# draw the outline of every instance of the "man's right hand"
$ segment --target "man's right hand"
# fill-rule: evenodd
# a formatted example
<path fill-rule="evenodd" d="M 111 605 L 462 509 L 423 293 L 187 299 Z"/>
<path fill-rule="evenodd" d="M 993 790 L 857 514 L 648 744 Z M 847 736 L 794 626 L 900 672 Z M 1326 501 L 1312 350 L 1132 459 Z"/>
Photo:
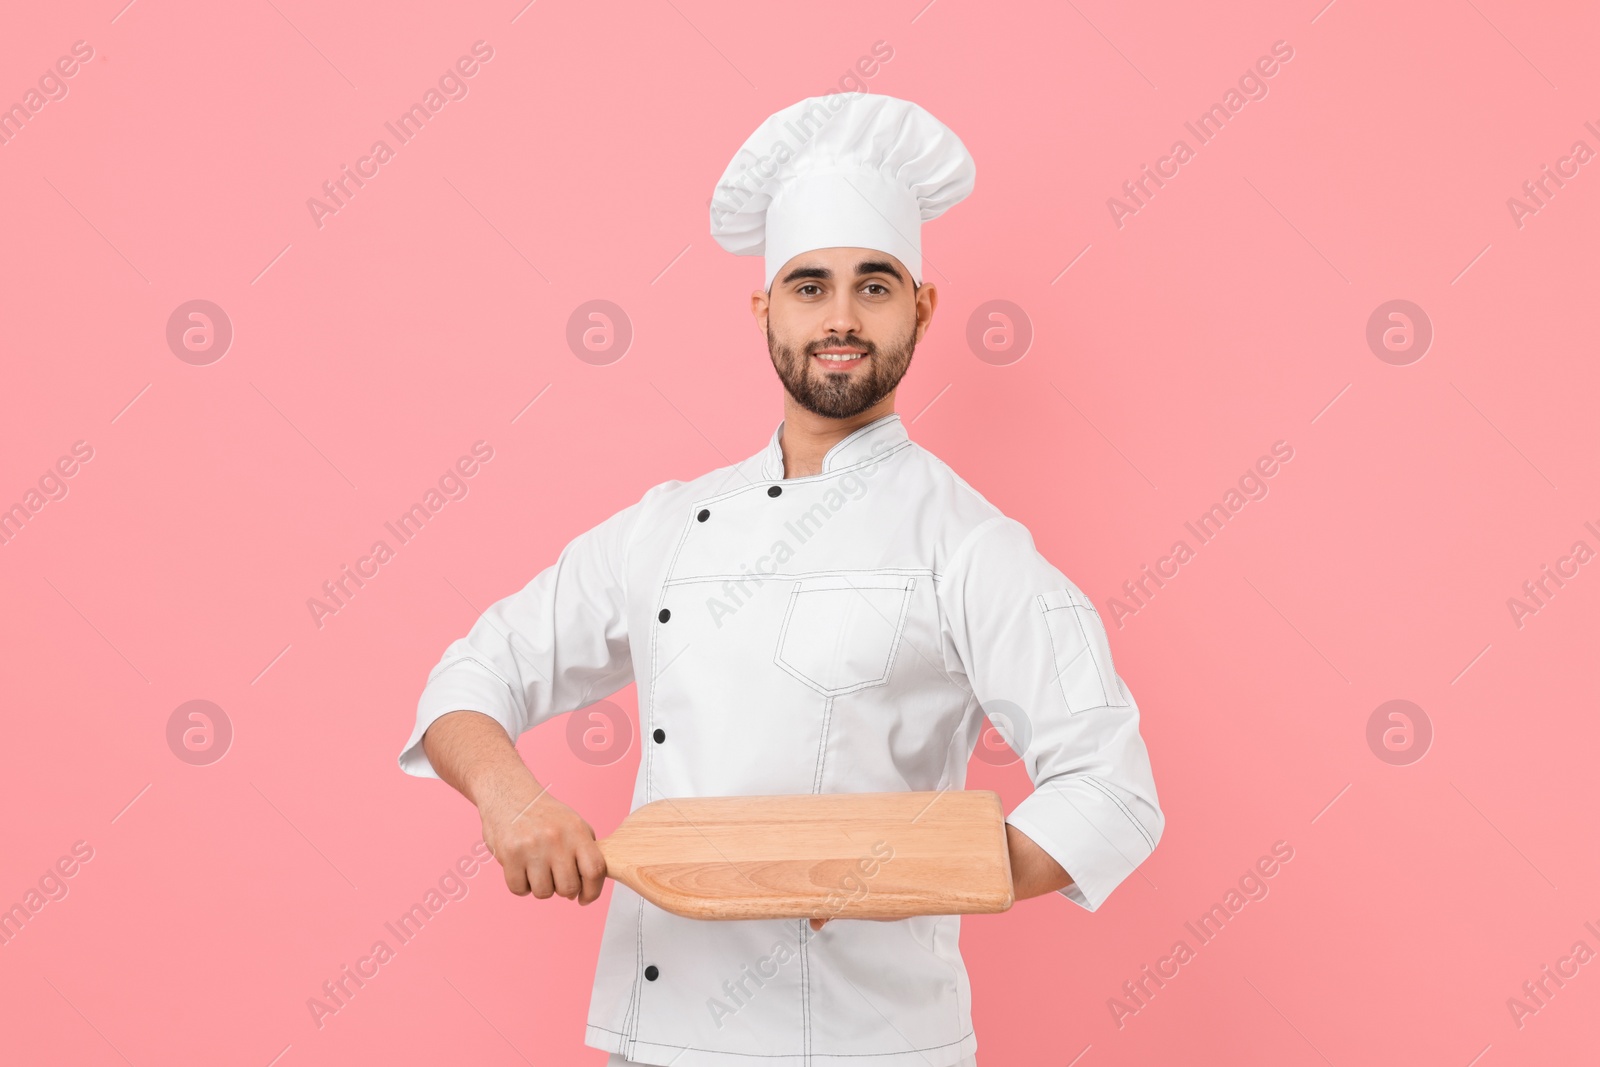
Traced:
<path fill-rule="evenodd" d="M 599 897 L 604 885 L 605 861 L 591 828 L 574 810 L 554 798 L 532 775 L 503 727 L 495 719 L 478 712 L 460 711 L 446 714 L 430 725 L 423 737 L 423 749 L 436 773 L 470 800 L 479 810 L 485 843 L 502 866 L 507 886 L 514 894 L 546 899 L 556 894 L 586 906 Z"/>
<path fill-rule="evenodd" d="M 546 899 L 555 894 L 587 905 L 599 897 L 604 886 L 605 861 L 591 827 L 573 809 L 555 799 L 525 770 L 525 781 L 510 783 L 480 807 L 484 841 L 502 866 L 506 884 L 512 893 Z"/>

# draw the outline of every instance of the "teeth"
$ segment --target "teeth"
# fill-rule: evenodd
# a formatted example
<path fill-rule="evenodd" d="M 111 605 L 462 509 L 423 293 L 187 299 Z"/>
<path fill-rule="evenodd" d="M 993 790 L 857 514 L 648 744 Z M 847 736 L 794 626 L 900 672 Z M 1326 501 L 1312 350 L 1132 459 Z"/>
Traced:
<path fill-rule="evenodd" d="M 852 360 L 862 358 L 863 353 L 830 354 L 818 353 L 819 358 L 829 361 L 839 362 Z"/>

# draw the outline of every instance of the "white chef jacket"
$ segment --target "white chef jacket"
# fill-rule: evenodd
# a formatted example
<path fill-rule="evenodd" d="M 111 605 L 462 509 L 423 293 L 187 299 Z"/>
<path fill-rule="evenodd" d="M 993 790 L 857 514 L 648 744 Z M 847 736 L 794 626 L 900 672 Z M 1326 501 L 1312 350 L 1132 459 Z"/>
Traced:
<path fill-rule="evenodd" d="M 780 424 L 763 452 L 690 481 L 668 481 L 575 539 L 525 587 L 492 605 L 431 671 L 399 764 L 409 774 L 436 777 L 420 742 L 432 721 L 453 710 L 478 710 L 499 721 L 511 737 L 637 683 L 642 754 L 631 807 L 659 799 L 704 796 L 962 789 L 986 705 L 1004 707 L 1034 791 L 1006 817 L 1074 878 L 1060 894 L 1091 911 L 1154 850 L 1164 826 L 1133 696 L 1113 668 L 1105 629 L 1090 599 L 1038 553 L 1025 526 L 1001 513 L 936 457 L 910 440 L 898 413 L 859 428 L 827 451 L 818 475 L 785 479 Z M 585 1043 L 645 1063 L 693 1067 L 949 1067 L 975 1054 L 969 980 L 958 947 L 960 916 L 918 916 L 890 922 L 839 919 L 811 932 L 807 919 L 708 921 L 678 917 L 613 882 L 585 1035 Z"/>

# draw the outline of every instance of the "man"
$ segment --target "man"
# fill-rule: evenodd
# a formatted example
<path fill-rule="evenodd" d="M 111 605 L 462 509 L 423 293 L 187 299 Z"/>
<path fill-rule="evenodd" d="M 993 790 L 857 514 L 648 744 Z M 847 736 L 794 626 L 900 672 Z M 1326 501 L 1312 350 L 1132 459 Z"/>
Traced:
<path fill-rule="evenodd" d="M 1091 911 L 1154 849 L 1164 827 L 1133 697 L 1114 671 L 1104 627 L 1087 596 L 1036 552 L 1031 536 L 906 435 L 894 396 L 937 305 L 936 288 L 923 280 L 919 227 L 971 192 L 975 166 L 958 137 L 918 106 L 892 97 L 852 92 L 805 100 L 767 119 L 733 159 L 712 200 L 712 234 L 730 252 L 765 255 L 765 284 L 750 301 L 784 390 L 784 417 L 761 453 L 688 482 L 669 481 L 576 539 L 524 589 L 494 604 L 432 670 L 400 766 L 410 774 L 440 776 L 479 807 L 485 838 L 514 893 L 594 902 L 603 889 L 604 861 L 589 824 L 542 788 L 512 745 L 525 730 L 637 682 L 643 752 L 632 804 L 690 796 L 961 789 L 987 711 L 1007 726 L 1035 789 L 1006 819 L 1015 898 L 1057 892 Z M 706 922 L 677 917 L 614 883 L 586 1029 L 586 1043 L 612 1052 L 611 1064 L 917 1067 L 975 1065 L 970 988 L 958 948 L 960 916 L 919 916 L 891 921 L 766 920 Z"/>

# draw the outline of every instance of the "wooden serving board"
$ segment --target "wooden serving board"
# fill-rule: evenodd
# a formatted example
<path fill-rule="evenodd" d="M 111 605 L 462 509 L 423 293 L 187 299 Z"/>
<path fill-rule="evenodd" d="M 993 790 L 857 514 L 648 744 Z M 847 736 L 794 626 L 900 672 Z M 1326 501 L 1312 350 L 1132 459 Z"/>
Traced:
<path fill-rule="evenodd" d="M 599 840 L 609 875 L 663 909 L 685 917 L 712 920 L 788 918 L 900 918 L 914 915 L 1004 912 L 1014 903 L 1003 810 L 996 792 L 986 790 L 936 792 L 839 793 L 662 799 L 643 805 L 628 815 L 613 834 Z"/>

